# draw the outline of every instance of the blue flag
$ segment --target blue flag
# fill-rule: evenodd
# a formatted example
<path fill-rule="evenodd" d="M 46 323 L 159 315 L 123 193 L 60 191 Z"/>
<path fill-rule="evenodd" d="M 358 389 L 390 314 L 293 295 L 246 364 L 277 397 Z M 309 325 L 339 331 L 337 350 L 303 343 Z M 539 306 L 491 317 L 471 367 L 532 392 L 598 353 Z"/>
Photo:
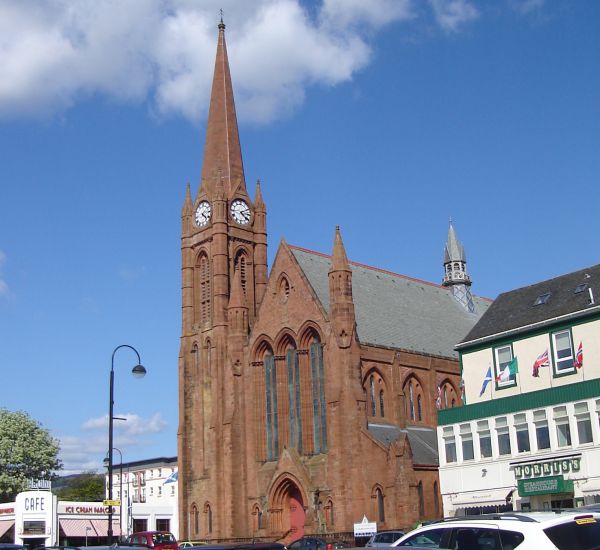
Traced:
<path fill-rule="evenodd" d="M 483 381 L 482 387 L 479 396 L 480 398 L 484 393 L 488 384 L 488 383 L 492 381 L 491 366 L 489 366 L 487 372 Z"/>

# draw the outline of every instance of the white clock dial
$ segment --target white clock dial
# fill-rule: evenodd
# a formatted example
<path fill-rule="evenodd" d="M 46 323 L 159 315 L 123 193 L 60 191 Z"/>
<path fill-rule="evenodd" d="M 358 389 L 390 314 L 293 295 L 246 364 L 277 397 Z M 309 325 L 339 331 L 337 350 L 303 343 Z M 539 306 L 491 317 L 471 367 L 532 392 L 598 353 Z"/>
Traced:
<path fill-rule="evenodd" d="M 233 220 L 242 225 L 247 225 L 250 221 L 251 214 L 249 206 L 241 199 L 235 199 L 231 204 L 230 210 Z"/>
<path fill-rule="evenodd" d="M 202 227 L 208 224 L 210 220 L 211 214 L 211 207 L 208 201 L 201 201 L 196 210 L 195 217 L 195 221 L 197 226 Z"/>

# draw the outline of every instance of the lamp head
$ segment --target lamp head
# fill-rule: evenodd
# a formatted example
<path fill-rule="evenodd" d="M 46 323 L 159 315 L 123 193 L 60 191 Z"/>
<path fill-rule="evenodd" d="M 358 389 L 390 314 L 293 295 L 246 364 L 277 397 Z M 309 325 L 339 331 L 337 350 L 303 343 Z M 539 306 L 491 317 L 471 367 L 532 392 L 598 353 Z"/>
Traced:
<path fill-rule="evenodd" d="M 132 373 L 135 378 L 143 378 L 147 372 L 144 366 L 140 364 L 138 364 L 132 369 Z"/>

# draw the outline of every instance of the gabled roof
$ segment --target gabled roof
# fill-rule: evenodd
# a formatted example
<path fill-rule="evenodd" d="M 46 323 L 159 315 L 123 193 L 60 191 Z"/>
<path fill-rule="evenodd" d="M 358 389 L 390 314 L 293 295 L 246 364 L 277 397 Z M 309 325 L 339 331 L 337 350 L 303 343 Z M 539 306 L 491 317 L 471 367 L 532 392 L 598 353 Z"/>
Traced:
<path fill-rule="evenodd" d="M 382 444 L 388 447 L 399 438 L 402 433 L 407 433 L 413 456 L 413 463 L 417 465 L 439 465 L 436 429 L 432 428 L 416 426 L 408 426 L 404 429 L 395 425 L 379 423 L 370 423 L 368 426 L 369 433 Z"/>
<path fill-rule="evenodd" d="M 469 313 L 456 301 L 450 290 L 438 285 L 356 263 L 350 261 L 353 283 L 353 296 L 356 314 L 358 338 L 361 343 L 406 350 L 454 359 L 458 356 L 454 347 L 471 329 L 491 302 L 487 299 L 474 297 L 476 313 Z M 331 261 L 330 256 L 289 245 L 292 253 L 326 311 L 330 312 L 328 278 Z"/>
<path fill-rule="evenodd" d="M 464 347 L 473 341 L 503 335 L 517 331 L 533 329 L 541 323 L 549 324 L 566 316 L 587 315 L 592 312 L 599 313 L 600 287 L 600 264 L 525 287 L 500 294 L 475 326 L 457 347 Z M 590 287 L 596 304 L 590 304 Z"/>

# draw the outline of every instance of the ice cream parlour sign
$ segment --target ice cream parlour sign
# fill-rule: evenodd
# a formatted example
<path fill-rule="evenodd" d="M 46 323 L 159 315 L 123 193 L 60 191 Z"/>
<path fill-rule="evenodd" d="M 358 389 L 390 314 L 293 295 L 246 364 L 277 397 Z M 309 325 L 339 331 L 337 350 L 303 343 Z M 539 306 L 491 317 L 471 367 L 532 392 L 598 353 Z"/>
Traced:
<path fill-rule="evenodd" d="M 565 458 L 542 461 L 530 464 L 520 464 L 514 466 L 515 479 L 519 479 L 555 475 L 564 474 L 572 472 L 579 472 L 581 467 L 581 457 L 570 457 Z"/>

